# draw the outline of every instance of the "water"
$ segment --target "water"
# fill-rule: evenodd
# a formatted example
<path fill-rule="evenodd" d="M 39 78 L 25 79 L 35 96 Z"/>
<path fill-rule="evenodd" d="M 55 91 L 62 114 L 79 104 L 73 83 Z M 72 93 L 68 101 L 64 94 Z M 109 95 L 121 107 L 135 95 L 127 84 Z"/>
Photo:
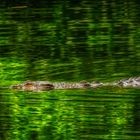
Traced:
<path fill-rule="evenodd" d="M 139 103 L 138 101 L 140 97 L 139 94 L 139 89 L 122 89 L 114 88 L 110 89 L 106 88 L 100 88 L 102 89 L 88 90 L 60 90 L 56 91 L 54 90 L 46 92 L 38 93 L 33 92 L 7 91 L 3 91 L 3 94 L 1 94 L 1 108 L 2 106 L 1 115 L 1 139 L 9 139 L 30 140 L 35 139 L 39 140 L 54 139 L 61 139 L 68 140 L 74 139 L 78 140 L 85 139 L 120 139 L 120 140 L 124 139 L 131 140 L 135 139 L 139 139 Z"/>
<path fill-rule="evenodd" d="M 2 88 L 29 80 L 33 80 L 68 81 L 79 81 L 83 80 L 92 81 L 110 82 L 124 78 L 139 76 L 140 62 L 139 35 L 140 37 L 139 22 L 139 3 L 136 1 L 121 1 L 111 0 L 94 1 L 88 0 L 76 1 L 57 1 L 47 2 L 44 0 L 36 3 L 27 1 L 23 2 L 3 2 L 0 6 L 0 97 L 0 140 L 77 140 L 134 140 L 140 140 L 140 106 L 139 102 L 140 94 L 140 90 L 131 88 L 130 89 L 114 88 L 110 87 L 106 88 L 100 88 L 92 90 L 55 90 L 44 92 L 32 92 L 16 91 Z"/>

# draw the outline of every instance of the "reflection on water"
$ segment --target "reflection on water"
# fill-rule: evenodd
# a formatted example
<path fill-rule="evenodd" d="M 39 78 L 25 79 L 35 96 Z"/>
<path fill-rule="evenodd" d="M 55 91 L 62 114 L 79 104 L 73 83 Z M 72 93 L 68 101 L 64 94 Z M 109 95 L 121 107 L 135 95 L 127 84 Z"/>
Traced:
<path fill-rule="evenodd" d="M 139 110 L 139 106 L 137 100 L 139 97 L 139 90 L 129 89 L 112 89 L 100 88 L 102 89 L 88 90 L 63 90 L 43 92 L 42 93 L 24 92 L 1 91 L 1 105 L 3 109 L 1 111 L 1 127 L 0 131 L 2 139 L 9 139 L 14 140 L 19 139 L 28 140 L 37 139 L 35 140 L 58 139 L 73 139 L 77 140 L 86 139 L 117 139 L 121 140 L 126 139 L 130 140 L 135 139 L 139 139 L 139 131 L 140 133 L 139 125 L 135 122 L 139 121 L 139 113 L 135 110 Z"/>
<path fill-rule="evenodd" d="M 140 34 L 139 27 L 139 6 L 135 1 L 129 2 L 125 0 L 121 2 L 111 0 L 109 4 L 106 0 L 99 1 L 83 0 L 79 3 L 76 4 L 71 1 L 61 2 L 48 2 L 40 2 L 36 8 L 35 3 L 12 3 L 7 4 L 6 2 L 0 10 L 0 51 L 1 57 L 0 57 L 2 73 L 0 76 L 2 80 L 2 84 L 13 84 L 13 82 L 24 81 L 28 79 L 33 80 L 47 80 L 45 79 L 60 81 L 77 81 L 85 79 L 88 80 L 115 80 L 123 78 L 121 77 L 139 76 L 139 64 L 140 60 L 139 39 Z"/>
<path fill-rule="evenodd" d="M 112 0 L 109 1 L 105 0 L 88 0 L 74 1 L 70 0 L 64 1 L 50 1 L 42 0 L 39 2 L 5 2 L 1 2 L 0 9 L 0 126 L 0 140 L 53 140 L 80 140 L 105 139 L 136 140 L 140 139 L 140 118 L 139 89 L 120 89 L 104 88 L 93 90 L 61 90 L 38 93 L 18 92 L 7 90 L 2 88 L 28 80 L 34 80 L 66 81 L 78 81 L 85 80 L 89 81 L 98 80 L 102 82 L 118 80 L 124 77 L 139 76 L 140 64 L 140 59 L 139 38 L 140 34 L 139 25 L 139 3 L 135 1 L 122 0 L 124 1 Z"/>

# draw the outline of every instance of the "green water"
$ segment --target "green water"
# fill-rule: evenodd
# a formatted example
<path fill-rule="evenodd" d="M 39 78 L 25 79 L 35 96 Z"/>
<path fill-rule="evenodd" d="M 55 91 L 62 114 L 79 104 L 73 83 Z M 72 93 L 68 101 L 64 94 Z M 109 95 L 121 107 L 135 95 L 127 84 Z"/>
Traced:
<path fill-rule="evenodd" d="M 102 89 L 88 90 L 68 90 L 63 90 L 44 92 L 40 93 L 30 92 L 15 92 L 3 91 L 1 95 L 1 126 L 1 135 L 2 139 L 15 140 L 52 140 L 50 139 L 59 140 L 63 139 L 66 140 L 72 140 L 70 139 L 79 140 L 83 139 L 85 140 L 94 139 L 117 140 L 115 139 L 124 140 L 135 140 L 140 138 L 139 135 L 140 130 L 139 126 L 140 118 L 140 105 L 138 101 L 140 100 L 139 90 L 117 89 L 110 89 L 100 88 Z"/>
<path fill-rule="evenodd" d="M 82 81 L 80 80 L 109 82 L 130 77 L 139 76 L 140 66 L 140 26 L 139 9 L 140 5 L 138 1 L 126 0 L 121 1 L 119 0 L 85 0 L 75 1 L 71 0 L 63 1 L 54 0 L 50 2 L 45 0 L 38 2 L 30 2 L 27 0 L 23 2 L 1 2 L 0 9 L 0 140 L 105 140 L 140 140 L 140 105 L 139 101 L 140 97 L 140 89 L 104 88 L 100 88 L 92 90 L 55 90 L 44 92 L 33 92 L 15 91 L 3 88 L 29 80 L 42 81 L 40 80 L 58 81 Z"/>

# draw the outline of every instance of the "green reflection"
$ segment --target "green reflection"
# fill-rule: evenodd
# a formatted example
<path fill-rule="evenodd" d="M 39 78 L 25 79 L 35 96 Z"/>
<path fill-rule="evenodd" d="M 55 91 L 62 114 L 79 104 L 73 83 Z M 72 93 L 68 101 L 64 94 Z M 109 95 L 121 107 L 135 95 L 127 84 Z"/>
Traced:
<path fill-rule="evenodd" d="M 30 92 L 15 92 L 7 91 L 8 93 L 7 95 L 5 90 L 2 95 L 1 104 L 3 107 L 3 111 L 1 111 L 1 117 L 5 116 L 3 121 L 7 120 L 3 126 L 5 131 L 6 137 L 8 137 L 12 140 L 21 140 L 19 139 L 28 140 L 35 139 L 39 140 L 52 139 L 88 139 L 88 138 L 93 139 L 123 139 L 126 137 L 129 139 L 135 139 L 134 135 L 126 135 L 129 133 L 133 133 L 133 116 L 134 118 L 133 109 L 133 103 L 136 96 L 139 91 L 137 90 L 125 90 L 113 89 L 110 90 L 106 89 L 98 89 L 96 90 L 75 90 L 61 91 L 40 92 L 36 93 Z M 6 114 L 9 119 L 6 120 Z M 3 113 L 6 111 L 8 114 Z M 4 106 L 8 104 L 8 107 Z"/>
<path fill-rule="evenodd" d="M 139 56 L 140 52 L 138 48 L 139 46 L 139 34 L 140 34 L 137 17 L 138 7 L 135 2 L 123 2 L 111 1 L 109 4 L 106 0 L 100 1 L 102 2 L 82 0 L 78 5 L 73 5 L 72 1 L 63 2 L 59 2 L 51 4 L 45 8 L 44 7 L 40 8 L 31 7 L 26 4 L 22 5 L 22 8 L 12 6 L 7 9 L 1 9 L 0 36 L 1 40 L 0 44 L 1 44 L 0 50 L 2 55 L 0 60 L 4 70 L 1 71 L 1 79 L 6 80 L 9 78 L 19 81 L 30 79 L 31 80 L 43 80 L 72 81 L 87 79 L 88 80 L 101 80 L 99 79 L 108 80 L 121 79 L 121 77 L 139 76 Z M 18 72 L 13 72 L 12 64 L 14 64 Z M 9 73 L 15 73 L 13 74 L 9 76 Z M 129 5 L 127 9 L 127 4 Z"/>
<path fill-rule="evenodd" d="M 120 79 L 124 77 L 139 76 L 139 71 L 140 67 L 139 63 L 140 59 L 139 40 L 140 35 L 139 18 L 139 3 L 135 1 L 127 1 L 105 0 L 99 1 L 93 0 L 69 1 L 47 1 L 43 0 L 36 3 L 27 1 L 23 2 L 1 2 L 0 9 L 0 87 L 8 87 L 22 81 L 31 80 L 69 81 L 75 81 L 86 80 L 91 81 L 96 80 L 103 81 L 112 81 Z M 55 91 L 35 93 L 9 91 L 0 89 L 0 93 L 1 99 L 0 103 L 1 107 L 0 120 L 1 125 L 0 132 L 0 139 L 13 140 L 55 140 L 59 140 L 103 139 L 129 139 L 127 140 L 139 139 L 139 125 L 135 122 L 139 121 L 139 106 L 138 102 L 139 96 L 139 89 L 112 89 L 111 87 L 107 89 L 97 89 L 94 91 L 71 90 L 67 91 Z"/>

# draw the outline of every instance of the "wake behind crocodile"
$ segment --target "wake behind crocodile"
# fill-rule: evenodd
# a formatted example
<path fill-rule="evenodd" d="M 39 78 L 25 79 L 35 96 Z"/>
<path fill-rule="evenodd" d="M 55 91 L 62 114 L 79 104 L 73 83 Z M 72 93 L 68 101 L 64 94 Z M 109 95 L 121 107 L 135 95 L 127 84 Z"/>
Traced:
<path fill-rule="evenodd" d="M 123 79 L 118 81 L 110 82 L 106 82 L 106 83 L 94 81 L 92 82 L 83 81 L 79 82 L 58 82 L 42 81 L 27 81 L 20 84 L 14 85 L 11 86 L 11 89 L 13 89 L 27 91 L 44 91 L 56 89 L 93 89 L 101 87 L 111 86 L 116 87 L 121 87 L 125 88 L 129 87 L 136 88 L 140 88 L 140 77 L 135 77 L 133 78 Z"/>

